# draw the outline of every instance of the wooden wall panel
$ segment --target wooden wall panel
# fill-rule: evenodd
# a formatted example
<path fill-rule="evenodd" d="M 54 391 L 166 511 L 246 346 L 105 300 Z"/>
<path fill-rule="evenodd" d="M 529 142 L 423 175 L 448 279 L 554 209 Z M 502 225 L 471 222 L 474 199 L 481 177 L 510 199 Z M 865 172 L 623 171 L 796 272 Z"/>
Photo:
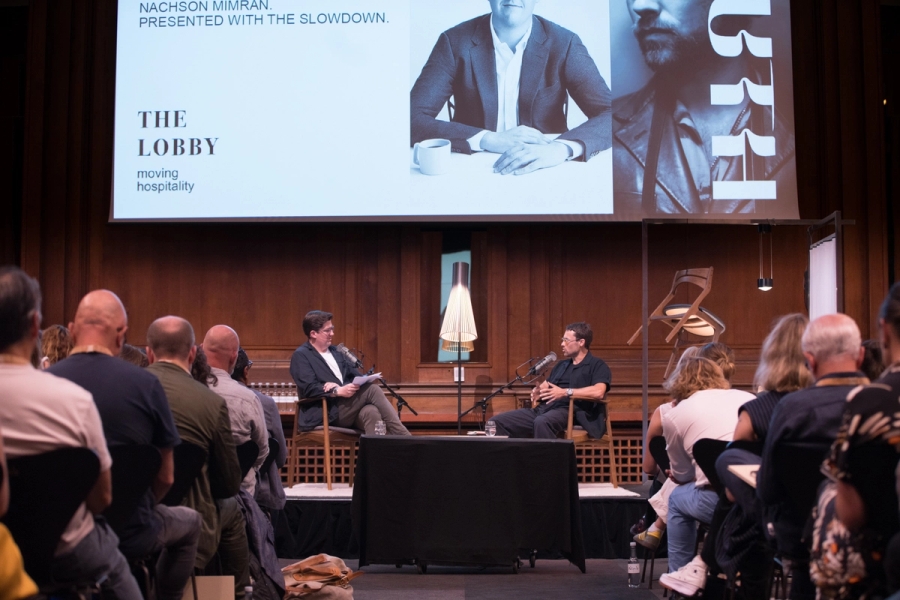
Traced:
<path fill-rule="evenodd" d="M 455 396 L 448 366 L 422 362 L 422 346 L 434 342 L 437 300 L 431 283 L 439 270 L 440 233 L 435 226 L 298 224 L 107 224 L 111 178 L 115 48 L 115 1 L 32 0 L 30 8 L 21 264 L 43 284 L 46 323 L 68 323 L 83 293 L 101 286 L 117 291 L 129 309 L 131 342 L 141 344 L 150 321 L 169 312 L 189 318 L 200 337 L 216 322 L 232 324 L 265 376 L 287 378 L 286 365 L 294 348 L 304 341 L 301 318 L 312 307 L 333 311 L 339 340 L 364 351 L 390 381 L 414 387 L 443 402 Z M 616 399 L 630 412 L 640 394 L 640 347 L 624 344 L 641 322 L 641 229 L 639 224 L 476 224 L 472 277 L 484 282 L 480 295 L 479 348 L 486 349 L 486 361 L 471 366 L 465 393 L 471 397 L 511 378 L 516 365 L 556 349 L 565 323 L 584 318 L 595 326 L 594 352 L 614 365 Z M 837 209 L 857 223 L 845 229 L 846 311 L 858 320 L 865 336 L 873 333 L 875 308 L 886 290 L 887 254 L 881 128 L 877 1 L 795 0 L 792 4 L 798 173 L 801 217 L 820 218 Z M 705 305 L 728 324 L 723 340 L 737 348 L 742 384 L 749 383 L 759 345 L 776 315 L 804 310 L 803 273 L 806 268 L 806 235 L 803 227 L 778 226 L 774 228 L 775 288 L 766 294 L 757 290 L 759 237 L 753 225 L 650 225 L 650 304 L 652 309 L 668 290 L 676 269 L 715 266 L 714 288 Z M 651 380 L 657 384 L 670 350 L 663 342 L 665 327 L 651 329 Z"/>

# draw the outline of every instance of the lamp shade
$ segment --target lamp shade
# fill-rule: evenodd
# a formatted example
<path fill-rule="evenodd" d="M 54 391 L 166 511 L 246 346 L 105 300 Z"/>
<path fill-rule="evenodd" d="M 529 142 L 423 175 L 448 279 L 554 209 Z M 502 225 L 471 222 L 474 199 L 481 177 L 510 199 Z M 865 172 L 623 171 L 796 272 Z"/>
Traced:
<path fill-rule="evenodd" d="M 474 352 L 474 342 L 451 342 L 453 341 L 441 340 L 441 351 L 456 353 L 460 351 L 463 352 Z"/>
<path fill-rule="evenodd" d="M 462 344 L 460 350 L 465 350 L 467 345 L 477 339 L 477 334 L 468 283 L 469 279 L 469 263 L 457 262 L 452 264 L 452 285 L 439 337 L 446 342 Z M 458 350 L 454 345 L 453 349 Z"/>

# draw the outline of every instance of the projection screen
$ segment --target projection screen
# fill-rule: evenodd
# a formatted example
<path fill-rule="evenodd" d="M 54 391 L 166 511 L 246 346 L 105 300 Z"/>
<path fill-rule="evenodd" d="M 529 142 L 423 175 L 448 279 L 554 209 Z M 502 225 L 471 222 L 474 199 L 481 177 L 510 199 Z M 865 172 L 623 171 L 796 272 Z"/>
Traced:
<path fill-rule="evenodd" d="M 112 221 L 226 220 L 401 221 L 634 221 L 644 217 L 749 220 L 797 218 L 789 0 L 694 0 L 637 4 L 632 0 L 195 0 L 156 2 L 119 0 L 118 11 Z"/>

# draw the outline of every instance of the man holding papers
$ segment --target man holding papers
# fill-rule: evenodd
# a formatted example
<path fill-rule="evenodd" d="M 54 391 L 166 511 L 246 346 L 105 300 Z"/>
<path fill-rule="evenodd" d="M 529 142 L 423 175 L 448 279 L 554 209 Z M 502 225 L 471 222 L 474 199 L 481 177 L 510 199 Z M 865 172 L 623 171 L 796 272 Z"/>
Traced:
<path fill-rule="evenodd" d="M 359 385 L 353 380 L 361 375 L 357 368 L 332 343 L 335 330 L 330 313 L 313 309 L 303 319 L 303 329 L 309 340 L 294 352 L 291 361 L 290 372 L 296 384 L 299 399 L 327 398 L 329 425 L 364 430 L 366 434 L 374 434 L 377 421 L 384 421 L 388 435 L 410 435 L 380 388 L 372 381 Z M 300 403 L 297 429 L 307 431 L 323 424 L 323 419 L 321 402 Z"/>

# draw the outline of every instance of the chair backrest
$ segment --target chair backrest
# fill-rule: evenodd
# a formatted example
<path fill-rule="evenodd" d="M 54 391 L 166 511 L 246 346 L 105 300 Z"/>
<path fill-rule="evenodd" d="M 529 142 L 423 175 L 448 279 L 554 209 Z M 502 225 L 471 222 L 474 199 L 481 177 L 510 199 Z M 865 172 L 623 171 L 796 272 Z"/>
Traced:
<path fill-rule="evenodd" d="M 173 454 L 174 470 L 174 483 L 164 498 L 161 503 L 167 506 L 180 506 L 192 486 L 196 478 L 200 475 L 208 457 L 206 449 L 198 445 L 182 440 L 180 444 L 174 448 Z"/>
<path fill-rule="evenodd" d="M 114 531 L 118 533 L 126 526 L 158 473 L 161 463 L 160 451 L 152 445 L 121 445 L 108 448 L 113 462 L 111 470 L 113 501 L 103 514 Z"/>
<path fill-rule="evenodd" d="M 50 580 L 50 568 L 56 548 L 66 527 L 80 505 L 84 502 L 95 483 L 100 471 L 100 463 L 96 454 L 88 448 L 64 448 L 36 455 L 8 459 L 10 498 L 9 509 L 2 521 L 10 531 L 22 554 L 26 571 L 39 584 Z"/>
<path fill-rule="evenodd" d="M 692 450 L 692 454 L 695 461 L 706 476 L 712 486 L 716 491 L 722 493 L 723 487 L 716 471 L 715 465 L 716 461 L 728 445 L 728 441 L 709 439 L 701 439 L 694 443 Z"/>
<path fill-rule="evenodd" d="M 825 475 L 820 470 L 822 462 L 830 448 L 830 444 L 816 442 L 812 443 L 780 442 L 773 449 L 775 475 L 780 484 L 787 493 L 796 515 L 808 515 L 817 500 L 818 488 Z"/>
<path fill-rule="evenodd" d="M 278 441 L 273 437 L 269 437 L 268 442 L 269 453 L 260 468 L 260 473 L 268 473 L 271 466 L 274 462 L 279 449 Z"/>
<path fill-rule="evenodd" d="M 248 441 L 241 444 L 236 448 L 241 471 L 242 480 L 245 476 L 246 477 L 258 457 L 260 450 L 256 443 L 249 439 Z"/>
<path fill-rule="evenodd" d="M 654 436 L 648 443 L 648 449 L 660 469 L 664 471 L 670 469 L 670 460 L 666 448 L 666 439 L 662 436 Z"/>

